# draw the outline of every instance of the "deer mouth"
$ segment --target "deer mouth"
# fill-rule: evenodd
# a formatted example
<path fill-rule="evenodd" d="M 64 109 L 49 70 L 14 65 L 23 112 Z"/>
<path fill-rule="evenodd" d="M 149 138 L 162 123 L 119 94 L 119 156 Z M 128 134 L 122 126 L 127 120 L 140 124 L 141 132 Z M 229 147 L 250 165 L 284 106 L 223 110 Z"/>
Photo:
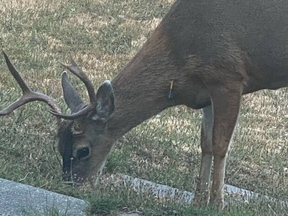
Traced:
<path fill-rule="evenodd" d="M 97 185 L 98 185 L 100 176 L 102 175 L 102 168 L 97 174 L 90 178 L 86 178 L 79 176 L 75 174 L 71 174 L 71 172 L 67 172 L 63 173 L 62 180 L 63 178 L 64 183 L 76 188 L 85 187 L 90 185 L 92 188 Z"/>
<path fill-rule="evenodd" d="M 62 178 L 65 184 L 67 184 L 74 187 L 79 187 L 83 186 L 88 179 L 86 177 L 86 179 L 75 174 L 74 175 L 70 172 L 64 172 Z"/>
<path fill-rule="evenodd" d="M 71 168 L 65 167 L 64 171 L 62 175 L 63 182 L 71 186 L 76 187 L 82 187 L 90 184 L 90 185 L 92 188 L 98 185 L 100 176 L 101 176 L 105 166 L 105 162 L 107 161 L 104 161 L 100 166 L 99 170 L 97 171 L 95 175 L 90 176 L 89 173 L 91 173 L 91 170 L 85 169 L 81 169 L 82 166 L 74 166 L 73 168 L 71 167 L 73 164 L 70 165 Z"/>

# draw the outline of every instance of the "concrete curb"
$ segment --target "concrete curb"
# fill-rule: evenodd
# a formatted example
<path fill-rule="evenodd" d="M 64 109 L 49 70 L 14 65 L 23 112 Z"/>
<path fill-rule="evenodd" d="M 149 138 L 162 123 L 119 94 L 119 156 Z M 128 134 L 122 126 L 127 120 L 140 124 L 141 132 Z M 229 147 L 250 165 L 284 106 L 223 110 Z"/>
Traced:
<path fill-rule="evenodd" d="M 21 216 L 25 215 L 23 212 L 44 214 L 47 209 L 53 208 L 58 209 L 60 213 L 64 214 L 66 213 L 72 216 L 82 216 L 86 215 L 84 211 L 88 204 L 83 200 L 71 197 L 53 192 L 23 184 L 3 179 L 0 179 L 0 216 Z"/>
<path fill-rule="evenodd" d="M 123 186 L 130 189 L 130 188 L 140 193 L 147 193 L 157 198 L 170 199 L 176 202 L 190 204 L 194 198 L 195 194 L 191 192 L 180 190 L 176 188 L 170 187 L 166 185 L 160 184 L 146 180 L 141 179 L 121 174 L 112 175 L 108 180 L 116 186 Z M 263 195 L 244 189 L 240 188 L 230 185 L 225 185 L 224 190 L 225 194 L 229 196 L 234 198 L 238 202 L 244 202 L 249 203 L 251 200 L 259 198 L 267 201 L 276 202 L 284 206 L 288 206 L 288 201 L 279 200 L 272 197 L 267 196 Z"/>

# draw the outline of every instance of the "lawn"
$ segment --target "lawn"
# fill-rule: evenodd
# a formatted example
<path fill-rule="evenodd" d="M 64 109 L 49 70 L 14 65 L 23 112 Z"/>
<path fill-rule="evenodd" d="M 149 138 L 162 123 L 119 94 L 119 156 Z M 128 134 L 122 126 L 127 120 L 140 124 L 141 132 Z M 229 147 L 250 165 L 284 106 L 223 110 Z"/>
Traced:
<path fill-rule="evenodd" d="M 36 101 L 19 109 L 9 116 L 0 118 L 0 177 L 89 200 L 92 206 L 87 211 L 93 215 L 114 215 L 123 211 L 136 211 L 146 215 L 288 215 L 288 206 L 282 206 L 262 199 L 254 200 L 249 203 L 235 203 L 231 197 L 226 197 L 227 205 L 222 213 L 210 208 L 198 208 L 177 203 L 172 200 L 160 200 L 149 195 L 140 194 L 126 188 L 115 188 L 112 184 L 105 183 L 105 179 L 114 174 L 121 173 L 193 192 L 195 188 L 195 179 L 198 174 L 201 154 L 200 141 L 201 111 L 189 109 L 183 106 L 168 109 L 133 129 L 117 142 L 108 159 L 104 175 L 98 188 L 94 191 L 73 189 L 61 182 L 61 159 L 57 149 L 57 123 L 55 118 L 49 114 L 47 106 Z M 60 84 L 60 76 L 63 69 L 58 61 L 68 62 L 72 56 L 90 78 L 96 87 L 106 79 L 113 79 L 121 68 L 135 55 L 168 10 L 174 1 L 170 0 L 25 0 L 14 0 L 8 1 L 0 0 L 0 49 L 6 52 L 22 76 L 33 89 L 54 97 L 63 110 L 68 110 L 63 100 Z M 228 158 L 225 182 L 229 184 L 283 200 L 288 200 L 288 147 L 287 118 L 288 108 L 287 103 L 288 95 L 287 88 L 275 91 L 261 91 L 243 97 L 241 113 Z M 4 57 L 0 56 L 0 110 L 22 95 L 20 90 L 4 63 Z M 70 76 L 74 84 L 86 101 L 87 95 L 83 84 L 75 78 Z"/>

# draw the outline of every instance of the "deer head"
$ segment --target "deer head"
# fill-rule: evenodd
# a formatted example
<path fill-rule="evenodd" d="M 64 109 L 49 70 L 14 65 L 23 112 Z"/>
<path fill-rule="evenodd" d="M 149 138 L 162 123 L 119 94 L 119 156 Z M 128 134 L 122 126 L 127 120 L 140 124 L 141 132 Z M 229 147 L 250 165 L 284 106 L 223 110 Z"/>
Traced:
<path fill-rule="evenodd" d="M 18 100 L 6 108 L 0 111 L 0 116 L 8 115 L 20 106 L 33 101 L 43 101 L 51 107 L 50 113 L 57 117 L 59 129 L 58 134 L 59 141 L 58 146 L 63 162 L 63 177 L 65 181 L 73 182 L 77 185 L 82 183 L 87 180 L 92 181 L 93 177 L 91 173 L 96 174 L 102 170 L 107 154 L 102 153 L 107 151 L 107 147 L 99 144 L 105 140 L 105 136 L 101 136 L 107 129 L 107 122 L 114 110 L 114 98 L 113 89 L 110 81 L 106 80 L 99 88 L 96 94 L 91 82 L 82 70 L 78 67 L 76 63 L 72 60 L 70 65 L 61 64 L 79 78 L 85 85 L 87 89 L 90 101 L 89 105 L 85 105 L 78 93 L 71 84 L 67 77 L 67 73 L 63 71 L 62 78 L 62 86 L 65 101 L 71 111 L 71 115 L 66 115 L 62 114 L 54 99 L 42 93 L 32 91 L 26 84 L 10 61 L 7 55 L 3 52 L 8 68 L 22 90 L 23 96 Z M 98 159 L 92 161 L 91 158 Z"/>

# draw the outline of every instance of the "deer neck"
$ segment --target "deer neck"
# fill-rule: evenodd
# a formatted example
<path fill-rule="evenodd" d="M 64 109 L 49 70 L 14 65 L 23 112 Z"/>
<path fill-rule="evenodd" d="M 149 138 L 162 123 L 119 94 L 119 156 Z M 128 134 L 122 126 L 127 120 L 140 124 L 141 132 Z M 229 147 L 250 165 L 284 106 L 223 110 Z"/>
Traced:
<path fill-rule="evenodd" d="M 115 109 L 114 113 L 108 122 L 108 130 L 109 135 L 117 139 L 120 137 L 132 128 L 138 125 L 147 119 L 155 115 L 168 107 L 175 105 L 175 101 L 168 98 L 168 96 L 170 81 L 174 79 L 172 71 L 176 69 L 172 65 L 168 55 L 165 38 L 158 29 L 156 30 L 152 36 L 138 53 L 118 75 L 112 82 L 115 98 Z"/>

